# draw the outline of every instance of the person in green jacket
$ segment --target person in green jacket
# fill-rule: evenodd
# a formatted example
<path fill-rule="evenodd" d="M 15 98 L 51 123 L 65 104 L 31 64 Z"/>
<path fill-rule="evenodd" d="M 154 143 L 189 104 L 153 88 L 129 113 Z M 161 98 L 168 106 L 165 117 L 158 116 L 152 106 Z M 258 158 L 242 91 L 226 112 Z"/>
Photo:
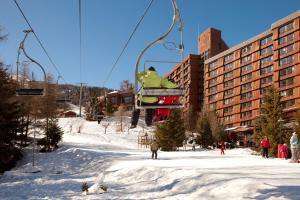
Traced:
<path fill-rule="evenodd" d="M 140 72 L 137 76 L 137 80 L 141 83 L 143 89 L 144 88 L 167 88 L 169 89 L 178 88 L 178 85 L 166 79 L 159 76 L 154 67 L 149 67 L 149 69 L 148 70 L 144 72 Z M 141 105 L 156 105 L 158 102 L 158 97 L 138 97 L 138 103 L 141 103 Z M 135 109 L 132 114 L 131 125 L 130 129 L 131 128 L 135 128 L 138 122 L 139 117 L 140 113 L 140 109 Z M 149 127 L 152 123 L 153 116 L 154 112 L 154 109 L 146 109 L 145 119 L 147 127 L 148 125 Z"/>

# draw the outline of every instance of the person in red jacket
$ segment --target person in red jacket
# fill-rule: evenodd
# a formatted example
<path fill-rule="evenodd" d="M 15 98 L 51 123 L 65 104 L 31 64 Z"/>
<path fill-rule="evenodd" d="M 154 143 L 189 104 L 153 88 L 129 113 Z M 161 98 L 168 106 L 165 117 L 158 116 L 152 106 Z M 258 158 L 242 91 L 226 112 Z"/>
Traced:
<path fill-rule="evenodd" d="M 288 153 L 288 148 L 286 144 L 284 143 L 281 149 L 281 158 L 287 159 Z"/>
<path fill-rule="evenodd" d="M 221 141 L 220 145 L 221 155 L 225 155 L 224 149 L 225 151 L 225 145 L 224 141 Z"/>
<path fill-rule="evenodd" d="M 264 139 L 262 139 L 260 144 L 263 151 L 262 156 L 266 158 L 268 158 L 268 150 L 270 146 L 269 140 L 266 135 L 265 137 L 264 135 Z"/>

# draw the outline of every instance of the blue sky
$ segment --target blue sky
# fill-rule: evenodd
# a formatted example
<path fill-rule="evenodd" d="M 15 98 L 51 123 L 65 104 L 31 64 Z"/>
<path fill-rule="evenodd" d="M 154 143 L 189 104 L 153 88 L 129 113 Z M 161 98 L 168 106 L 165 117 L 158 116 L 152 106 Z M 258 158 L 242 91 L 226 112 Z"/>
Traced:
<path fill-rule="evenodd" d="M 107 82 L 103 85 L 116 59 L 148 4 L 150 0 L 82 0 L 82 72 L 80 76 L 79 48 L 78 0 L 18 0 L 20 5 L 31 24 L 67 83 L 74 84 L 82 81 L 91 86 L 103 86 L 118 89 L 122 80 L 134 81 L 134 65 L 139 54 L 146 45 L 158 37 L 168 29 L 172 18 L 172 8 L 169 0 L 155 0 L 146 16 Z M 197 42 L 198 33 L 204 31 L 209 27 L 214 27 L 222 31 L 222 36 L 226 43 L 231 47 L 252 37 L 270 28 L 272 23 L 300 9 L 300 0 L 253 0 L 249 1 L 243 0 L 176 0 L 183 18 L 185 49 L 185 54 L 197 54 L 198 49 Z M 29 28 L 12 0 L 1 0 L 0 13 L 0 24 L 3 33 L 8 33 L 8 39 L 0 44 L 0 59 L 7 64 L 11 64 L 15 71 L 15 66 L 18 46 L 23 37 L 23 29 Z M 37 42 L 31 34 L 26 43 L 28 53 L 45 67 L 46 71 L 51 73 L 57 78 L 57 73 Z M 164 49 L 162 45 L 158 45 L 146 52 L 141 63 L 141 69 L 145 60 L 163 60 L 180 61 L 180 53 Z M 161 75 L 170 70 L 172 65 L 155 65 Z M 179 33 L 174 31 L 168 41 L 179 41 Z M 36 71 L 37 76 L 41 79 L 40 72 Z M 35 70 L 35 66 L 29 68 Z"/>

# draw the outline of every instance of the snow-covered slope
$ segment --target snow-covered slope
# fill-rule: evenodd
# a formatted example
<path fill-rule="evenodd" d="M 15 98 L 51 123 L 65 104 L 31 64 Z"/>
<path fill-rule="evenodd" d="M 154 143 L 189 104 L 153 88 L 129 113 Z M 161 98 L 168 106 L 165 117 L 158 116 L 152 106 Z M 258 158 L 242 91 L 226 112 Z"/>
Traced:
<path fill-rule="evenodd" d="M 206 151 L 197 149 L 199 151 L 158 152 L 158 160 L 150 160 L 150 150 L 145 148 L 138 148 L 137 139 L 138 135 L 151 134 L 151 129 L 140 127 L 128 130 L 129 119 L 125 119 L 124 132 L 120 132 L 118 118 L 106 119 L 99 124 L 79 118 L 63 118 L 58 122 L 65 132 L 62 144 L 57 151 L 50 153 L 36 153 L 35 158 L 36 169 L 41 171 L 37 173 L 32 173 L 32 149 L 27 149 L 24 159 L 12 170 L 0 176 L 0 199 L 123 199 L 232 199 L 300 199 L 300 165 L 290 163 L 286 160 L 274 159 L 265 159 L 251 154 L 250 149 L 239 149 L 227 150 L 225 156 L 221 156 L 219 150 Z M 82 193 L 81 186 L 85 181 L 90 187 L 88 196 Z M 108 185 L 108 192 L 104 193 L 99 188 L 101 184 Z M 105 134 L 105 127 L 106 123 L 110 123 Z"/>

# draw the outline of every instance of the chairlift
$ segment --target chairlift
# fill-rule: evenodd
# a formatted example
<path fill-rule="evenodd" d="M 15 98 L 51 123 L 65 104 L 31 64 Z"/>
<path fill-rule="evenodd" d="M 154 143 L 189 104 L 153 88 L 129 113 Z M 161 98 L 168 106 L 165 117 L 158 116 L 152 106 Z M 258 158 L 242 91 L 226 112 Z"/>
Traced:
<path fill-rule="evenodd" d="M 183 104 L 179 102 L 174 104 L 166 104 L 160 103 L 148 105 L 139 101 L 139 98 L 146 97 L 160 97 L 177 96 L 181 97 L 185 95 L 184 78 L 183 73 L 183 69 L 182 72 L 182 83 L 180 87 L 175 89 L 163 88 L 144 88 L 142 84 L 139 89 L 138 76 L 139 70 L 139 64 L 142 57 L 145 52 L 151 47 L 161 42 L 164 42 L 163 45 L 167 50 L 179 50 L 181 53 L 181 59 L 183 62 L 183 54 L 184 50 L 183 39 L 183 33 L 182 22 L 178 7 L 177 8 L 176 0 L 171 0 L 173 9 L 173 19 L 171 25 L 166 33 L 154 41 L 149 44 L 143 49 L 138 58 L 135 67 L 135 109 L 145 109 L 168 108 L 182 108 Z M 172 42 L 166 42 L 165 39 L 171 32 L 174 28 L 178 22 L 178 31 L 180 32 L 181 40 L 180 44 L 176 48 L 176 44 Z M 171 63 L 168 61 L 155 61 L 153 62 L 167 63 Z M 182 69 L 184 68 L 184 63 L 178 62 L 172 62 L 175 63 L 182 63 Z M 144 70 L 145 72 L 145 65 Z"/>
<path fill-rule="evenodd" d="M 43 67 L 36 61 L 29 56 L 25 50 L 24 45 L 25 47 L 25 41 L 29 33 L 33 32 L 31 29 L 30 30 L 26 30 L 22 31 L 25 33 L 24 39 L 21 42 L 19 46 L 17 60 L 17 82 L 18 84 L 19 73 L 18 75 L 19 65 L 19 59 L 22 49 L 22 51 L 26 58 L 37 65 L 42 69 L 44 76 L 44 84 L 46 84 L 46 73 Z M 16 96 L 44 96 L 45 94 L 45 89 L 43 88 L 18 88 L 16 91 Z"/>

